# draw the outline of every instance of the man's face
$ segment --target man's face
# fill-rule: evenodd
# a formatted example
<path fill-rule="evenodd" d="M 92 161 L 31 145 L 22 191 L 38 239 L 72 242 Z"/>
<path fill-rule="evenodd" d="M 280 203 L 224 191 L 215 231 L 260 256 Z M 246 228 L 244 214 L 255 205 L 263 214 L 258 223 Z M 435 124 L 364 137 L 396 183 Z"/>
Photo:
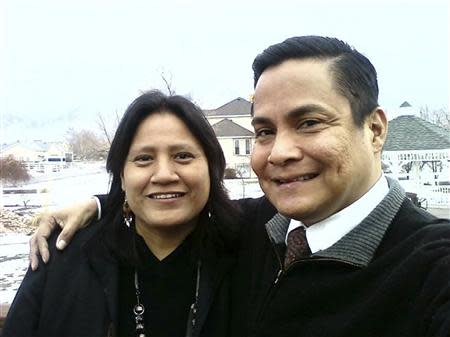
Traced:
<path fill-rule="evenodd" d="M 254 117 L 253 122 L 256 138 L 251 160 L 253 169 L 258 176 L 261 187 L 272 204 L 285 216 L 299 220 L 309 225 L 319 221 L 341 210 L 361 197 L 377 180 L 381 174 L 380 153 L 386 129 L 384 113 L 379 109 L 375 110 L 362 127 L 357 127 L 352 118 L 350 104 L 347 99 L 336 91 L 329 69 L 329 61 L 309 59 L 301 60 L 292 59 L 267 69 L 258 80 L 254 97 Z"/>

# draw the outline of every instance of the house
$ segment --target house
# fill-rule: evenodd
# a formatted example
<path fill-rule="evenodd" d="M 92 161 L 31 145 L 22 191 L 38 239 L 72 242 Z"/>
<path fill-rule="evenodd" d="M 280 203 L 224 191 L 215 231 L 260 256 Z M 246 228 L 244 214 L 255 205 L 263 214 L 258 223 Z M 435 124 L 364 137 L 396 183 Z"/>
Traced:
<path fill-rule="evenodd" d="M 4 158 L 9 156 L 13 156 L 16 159 L 23 162 L 27 169 L 38 172 L 47 172 L 58 171 L 68 165 L 66 164 L 72 162 L 73 155 L 66 144 L 61 142 L 47 142 L 39 140 L 35 140 L 30 142 L 21 142 L 19 141 L 14 143 L 1 145 L 0 154 L 0 158 Z"/>
<path fill-rule="evenodd" d="M 204 113 L 211 125 L 213 125 L 222 120 L 226 118 L 243 127 L 251 131 L 253 128 L 251 124 L 251 103 L 243 98 L 239 97 L 223 105 L 216 109 L 207 110 L 203 110 Z"/>
<path fill-rule="evenodd" d="M 5 158 L 9 156 L 13 156 L 17 160 L 27 162 L 31 162 L 40 161 L 44 160 L 45 156 L 45 149 L 39 144 L 34 144 L 19 142 L 3 145 L 0 151 L 0 158 Z"/>
<path fill-rule="evenodd" d="M 395 119 L 389 120 L 388 135 L 383 149 L 382 158 L 385 174 L 398 179 L 406 191 L 413 192 L 428 199 L 429 206 L 436 207 L 449 207 L 450 203 L 450 130 L 444 128 L 422 119 L 409 103 L 405 102 L 400 108 Z"/>
<path fill-rule="evenodd" d="M 235 169 L 239 176 L 244 177 L 250 177 L 255 176 L 250 166 L 250 158 L 254 135 L 252 132 L 229 119 L 225 118 L 212 126 L 222 148 L 226 159 L 227 167 Z"/>
<path fill-rule="evenodd" d="M 236 170 L 239 176 L 244 177 L 256 177 L 250 166 L 250 158 L 254 137 L 253 128 L 251 124 L 251 102 L 239 97 L 223 105 L 216 109 L 204 110 L 203 111 L 209 122 L 212 126 L 221 145 L 225 156 L 228 168 L 232 168 Z"/>

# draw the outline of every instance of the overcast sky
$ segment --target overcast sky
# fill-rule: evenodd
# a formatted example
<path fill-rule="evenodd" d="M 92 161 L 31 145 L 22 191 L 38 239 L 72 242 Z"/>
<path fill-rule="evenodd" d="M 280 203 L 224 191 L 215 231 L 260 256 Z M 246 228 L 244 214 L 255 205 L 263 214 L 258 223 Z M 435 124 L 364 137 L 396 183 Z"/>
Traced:
<path fill-rule="evenodd" d="M 58 140 L 63 139 L 68 127 L 96 129 L 97 114 L 112 119 L 116 111 L 121 115 L 128 105 L 141 91 L 153 88 L 164 88 L 161 72 L 169 79 L 177 93 L 190 95 L 202 108 L 216 108 L 237 97 L 249 98 L 253 89 L 251 65 L 256 55 L 270 45 L 296 35 L 324 35 L 337 37 L 351 44 L 370 59 L 378 71 L 380 91 L 379 103 L 392 113 L 405 99 L 417 108 L 427 105 L 430 109 L 449 108 L 449 6 L 447 0 L 368 0 L 302 1 L 298 0 L 256 1 L 122 0 L 0 0 L 0 85 L 1 143 L 30 139 Z"/>

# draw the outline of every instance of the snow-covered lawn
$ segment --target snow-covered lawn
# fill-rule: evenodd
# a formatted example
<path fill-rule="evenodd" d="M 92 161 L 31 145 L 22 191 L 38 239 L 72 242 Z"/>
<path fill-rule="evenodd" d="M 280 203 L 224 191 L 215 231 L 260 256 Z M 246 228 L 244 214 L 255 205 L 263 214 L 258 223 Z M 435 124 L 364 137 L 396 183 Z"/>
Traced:
<path fill-rule="evenodd" d="M 79 163 L 75 163 L 71 168 L 50 174 L 35 176 L 31 183 L 21 186 L 24 189 L 36 189 L 38 193 L 20 194 L 2 194 L 1 204 L 6 206 L 17 205 L 23 207 L 25 203 L 29 206 L 41 205 L 44 207 L 55 207 L 68 204 L 82 199 L 89 195 L 106 193 L 108 189 L 109 177 L 105 170 L 104 163 L 85 164 Z"/>
<path fill-rule="evenodd" d="M 21 195 L 2 195 L 2 205 L 16 205 L 23 206 L 24 202 L 30 205 L 41 205 L 52 208 L 69 204 L 83 199 L 91 195 L 106 193 L 108 189 L 109 178 L 102 164 L 92 165 L 83 165 L 79 164 L 73 168 L 66 171 L 61 171 L 54 175 L 37 177 L 32 183 L 22 186 L 24 188 L 35 188 L 44 193 Z M 29 235 L 14 233 L 0 233 L 0 303 L 11 303 L 23 277 L 28 267 Z M 243 189 L 241 179 L 225 180 L 225 185 L 231 198 L 235 199 L 243 197 L 260 197 L 262 193 L 256 180 L 247 180 Z"/>
<path fill-rule="evenodd" d="M 24 234 L 12 233 L 0 233 L 0 271 L 1 269 L 0 278 L 0 303 L 10 303 L 13 298 L 28 267 L 28 253 L 29 249 L 28 243 L 29 237 Z"/>

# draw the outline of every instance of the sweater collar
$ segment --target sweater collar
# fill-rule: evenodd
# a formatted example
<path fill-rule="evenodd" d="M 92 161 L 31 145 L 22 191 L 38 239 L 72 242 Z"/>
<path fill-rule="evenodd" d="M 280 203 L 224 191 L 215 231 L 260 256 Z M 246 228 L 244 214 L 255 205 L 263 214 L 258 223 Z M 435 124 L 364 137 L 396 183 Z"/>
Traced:
<path fill-rule="evenodd" d="M 389 192 L 368 216 L 359 224 L 343 237 L 330 247 L 324 250 L 319 251 L 312 255 L 313 258 L 324 258 L 342 261 L 342 262 L 361 267 L 367 266 L 372 258 L 391 222 L 397 213 L 405 197 L 405 193 L 397 181 L 387 177 L 389 188 Z M 290 223 L 290 219 L 278 213 L 266 223 L 266 230 L 272 242 L 276 244 L 284 244 L 285 237 Z"/>
<path fill-rule="evenodd" d="M 306 236 L 312 253 L 327 249 L 347 234 L 367 217 L 377 206 L 389 192 L 389 187 L 386 179 L 383 174 L 374 185 L 366 193 L 353 203 L 327 218 L 312 225 L 306 228 Z M 305 226 L 299 221 L 291 219 L 286 237 L 286 241 L 290 231 L 299 226 Z"/>

